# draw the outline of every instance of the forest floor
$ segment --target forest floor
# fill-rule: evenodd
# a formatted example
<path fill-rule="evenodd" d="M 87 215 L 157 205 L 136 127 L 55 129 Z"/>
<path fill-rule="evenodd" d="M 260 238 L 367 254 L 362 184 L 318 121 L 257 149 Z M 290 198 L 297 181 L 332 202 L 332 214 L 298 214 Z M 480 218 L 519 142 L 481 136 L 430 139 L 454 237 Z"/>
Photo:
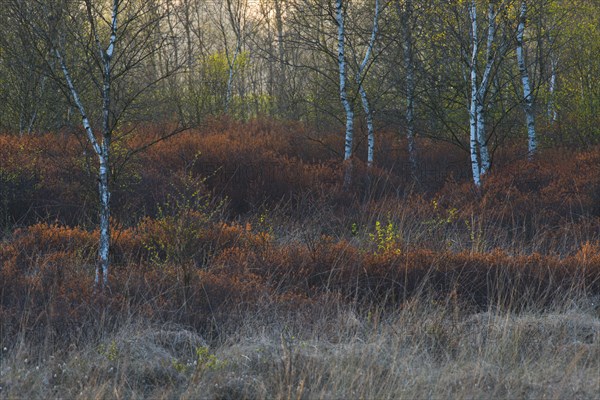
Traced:
<path fill-rule="evenodd" d="M 361 398 L 372 399 L 461 398 L 600 399 L 600 149 L 543 149 L 533 163 L 514 150 L 496 153 L 494 168 L 479 191 L 470 184 L 467 156 L 454 147 L 420 140 L 419 173 L 411 175 L 403 145 L 391 134 L 380 137 L 376 167 L 368 168 L 357 158 L 350 187 L 341 185 L 346 168 L 332 149 L 342 148 L 342 135 L 312 136 L 305 128 L 266 121 L 241 123 L 216 122 L 200 131 L 187 132 L 138 154 L 129 152 L 161 133 L 147 129 L 114 142 L 112 263 L 109 289 L 95 290 L 93 282 L 98 235 L 95 164 L 74 134 L 21 137 L 0 134 L 0 398 L 205 398 L 209 399 L 272 398 Z"/>

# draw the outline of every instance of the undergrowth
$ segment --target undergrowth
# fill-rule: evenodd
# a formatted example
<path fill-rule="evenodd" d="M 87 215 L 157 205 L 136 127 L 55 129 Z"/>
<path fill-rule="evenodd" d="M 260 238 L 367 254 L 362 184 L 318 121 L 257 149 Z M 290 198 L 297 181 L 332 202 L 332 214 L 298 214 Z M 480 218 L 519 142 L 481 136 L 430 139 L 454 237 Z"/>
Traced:
<path fill-rule="evenodd" d="M 419 179 L 408 178 L 395 136 L 383 133 L 380 144 L 391 149 L 370 169 L 357 158 L 350 188 L 341 187 L 343 168 L 329 149 L 339 147 L 341 135 L 324 135 L 318 147 L 303 127 L 266 121 L 238 124 L 229 121 L 186 133 L 136 154 L 128 153 L 159 134 L 148 129 L 120 139 L 113 172 L 113 235 L 110 286 L 105 292 L 94 290 L 92 283 L 98 237 L 93 162 L 74 137 L 51 134 L 27 137 L 0 135 L 0 225 L 0 397 L 132 398 L 153 397 L 210 398 L 544 398 L 596 398 L 599 391 L 600 303 L 600 148 L 583 151 L 544 150 L 536 161 L 499 159 L 480 191 L 473 190 L 468 178 L 468 163 L 456 164 L 464 155 L 454 149 L 422 141 Z"/>

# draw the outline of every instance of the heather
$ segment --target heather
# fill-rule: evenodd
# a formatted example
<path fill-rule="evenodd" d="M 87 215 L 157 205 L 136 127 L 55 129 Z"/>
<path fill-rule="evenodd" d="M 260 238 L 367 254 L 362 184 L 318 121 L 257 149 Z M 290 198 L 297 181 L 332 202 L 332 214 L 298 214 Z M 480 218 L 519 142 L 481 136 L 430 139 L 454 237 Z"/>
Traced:
<path fill-rule="evenodd" d="M 0 135 L 0 167 L 2 235 L 0 246 L 0 393 L 9 398 L 50 396 L 72 398 L 420 398 L 425 397 L 596 398 L 600 384 L 597 372 L 600 353 L 600 254 L 599 231 L 600 149 L 544 148 L 532 162 L 507 149 L 498 153 L 496 164 L 478 191 L 470 180 L 466 153 L 454 146 L 420 139 L 419 175 L 411 176 L 404 145 L 392 131 L 381 134 L 378 164 L 368 168 L 359 147 L 350 186 L 342 185 L 346 166 L 331 149 L 342 147 L 339 132 L 316 134 L 301 124 L 256 120 L 245 123 L 216 119 L 202 127 L 180 133 L 141 152 L 133 151 L 161 135 L 160 128 L 140 125 L 114 143 L 110 287 L 101 290 L 93 285 L 98 240 L 95 168 L 88 145 L 71 132 L 26 136 Z"/>

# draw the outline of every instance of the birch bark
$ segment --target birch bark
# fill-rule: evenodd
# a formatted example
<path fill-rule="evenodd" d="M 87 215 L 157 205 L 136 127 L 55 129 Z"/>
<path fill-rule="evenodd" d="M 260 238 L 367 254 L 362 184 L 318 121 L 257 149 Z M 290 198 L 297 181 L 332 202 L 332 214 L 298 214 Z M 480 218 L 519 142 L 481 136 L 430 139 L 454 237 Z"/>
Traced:
<path fill-rule="evenodd" d="M 359 66 L 356 76 L 356 82 L 358 86 L 362 104 L 366 116 L 368 135 L 368 150 L 367 163 L 370 168 L 373 164 L 374 160 L 374 153 L 375 139 L 373 119 L 373 114 L 366 90 L 364 88 L 363 82 L 365 77 L 364 74 L 373 50 L 374 45 L 377 38 L 379 25 L 378 26 L 380 8 L 379 10 L 379 0 L 375 0 L 375 12 L 372 31 L 370 39 L 364 58 Z"/>
<path fill-rule="evenodd" d="M 533 95 L 530 87 L 529 76 L 525 60 L 523 47 L 525 26 L 526 26 L 527 14 L 527 5 L 525 0 L 522 0 L 520 7 L 519 21 L 517 33 L 517 45 L 516 54 L 523 87 L 523 99 L 524 109 L 526 116 L 526 120 L 528 135 L 528 158 L 532 160 L 537 150 L 537 141 L 535 127 L 535 119 L 533 111 Z"/>
<path fill-rule="evenodd" d="M 496 15 L 493 3 L 490 2 L 488 9 L 488 31 L 486 45 L 486 65 L 477 95 L 477 135 L 479 147 L 481 163 L 481 167 L 480 174 L 483 175 L 487 173 L 491 164 L 487 141 L 486 126 L 486 118 L 485 99 L 489 90 L 490 84 L 490 77 L 495 60 L 495 56 L 492 48 L 496 32 Z"/>
<path fill-rule="evenodd" d="M 493 49 L 494 42 L 496 34 L 496 18 L 499 12 L 495 9 L 493 1 L 488 4 L 488 28 L 486 44 L 486 65 L 480 82 L 478 84 L 477 69 L 477 60 L 479 52 L 479 44 L 476 0 L 472 0 L 469 9 L 471 24 L 472 53 L 470 66 L 471 86 L 471 100 L 469 109 L 470 127 L 470 150 L 472 170 L 474 182 L 478 188 L 481 184 L 482 176 L 490 170 L 491 162 L 488 147 L 488 139 L 486 133 L 486 105 L 485 100 L 489 90 L 493 67 L 496 61 L 497 56 Z"/>
<path fill-rule="evenodd" d="M 555 56 L 552 54 L 551 63 L 551 75 L 549 85 L 549 95 L 548 108 L 547 112 L 548 118 L 551 122 L 556 122 L 558 119 L 558 114 L 554 103 L 555 99 L 555 94 L 557 78 L 557 73 L 556 71 L 558 62 Z"/>
<path fill-rule="evenodd" d="M 339 79 L 339 91 L 340 99 L 346 115 L 345 149 L 344 158 L 347 162 L 352 157 L 353 147 L 353 124 L 354 114 L 351 103 L 348 98 L 347 87 L 347 65 L 345 55 L 345 34 L 343 0 L 336 0 L 335 6 L 336 10 L 336 17 L 338 28 L 338 57 Z"/>
<path fill-rule="evenodd" d="M 477 132 L 478 128 L 477 119 L 477 100 L 478 96 L 477 73 L 478 37 L 477 9 L 475 0 L 472 0 L 469 10 L 471 21 L 471 29 L 472 51 L 470 67 L 471 93 L 471 99 L 469 112 L 470 126 L 470 150 L 471 166 L 474 183 L 479 188 L 481 184 L 481 177 L 478 150 L 478 137 Z"/>
<path fill-rule="evenodd" d="M 102 46 L 96 30 L 92 9 L 91 0 L 86 0 L 89 21 L 102 64 L 103 81 L 102 94 L 102 140 L 98 142 L 92 128 L 85 109 L 74 84 L 64 58 L 57 47 L 54 51 L 74 102 L 80 113 L 83 125 L 89 141 L 99 160 L 99 173 L 98 177 L 99 185 L 100 215 L 100 233 L 98 255 L 95 273 L 95 286 L 104 288 L 108 286 L 109 276 L 109 270 L 110 238 L 111 234 L 110 223 L 110 199 L 109 174 L 110 148 L 112 136 L 112 128 L 110 119 L 112 71 L 111 67 L 117 36 L 117 25 L 120 0 L 113 0 L 111 21 L 110 26 L 111 32 L 109 42 L 105 51 Z"/>

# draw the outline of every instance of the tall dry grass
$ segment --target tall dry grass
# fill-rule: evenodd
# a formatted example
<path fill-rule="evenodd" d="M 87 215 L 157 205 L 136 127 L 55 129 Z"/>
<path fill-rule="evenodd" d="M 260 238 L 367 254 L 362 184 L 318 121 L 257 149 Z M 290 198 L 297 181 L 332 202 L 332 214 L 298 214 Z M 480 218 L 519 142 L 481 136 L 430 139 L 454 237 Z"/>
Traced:
<path fill-rule="evenodd" d="M 182 326 L 153 324 L 147 321 L 133 320 L 80 339 L 57 351 L 48 351 L 42 346 L 30 347 L 18 341 L 2 350 L 0 372 L 2 398 L 69 398 L 92 399 L 108 398 L 269 399 L 360 398 L 373 399 L 464 398 L 595 399 L 600 391 L 600 316 L 598 305 L 585 298 L 569 298 L 568 303 L 548 309 L 532 309 L 518 314 L 492 309 L 471 314 L 451 299 L 434 303 L 425 297 L 404 304 L 395 310 L 367 309 L 334 301 L 289 312 L 268 306 L 223 325 L 222 334 L 207 339 Z"/>
<path fill-rule="evenodd" d="M 159 133 L 143 131 L 118 139 L 115 154 L 113 259 L 110 290 L 99 294 L 92 286 L 96 242 L 94 172 L 78 141 L 50 134 L 24 138 L 0 136 L 0 218 L 0 398 L 294 398 L 533 398 L 600 398 L 600 274 L 599 149 L 566 154 L 546 149 L 535 162 L 499 162 L 479 192 L 471 189 L 459 152 L 424 140 L 419 181 L 407 180 L 403 152 L 392 135 L 381 135 L 382 154 L 375 168 L 369 169 L 357 159 L 350 191 L 341 186 L 342 165 L 331 150 L 340 144 L 339 134 L 314 138 L 301 127 L 265 121 L 240 124 L 226 121 L 161 143 L 125 161 L 128 149 L 145 144 Z"/>

